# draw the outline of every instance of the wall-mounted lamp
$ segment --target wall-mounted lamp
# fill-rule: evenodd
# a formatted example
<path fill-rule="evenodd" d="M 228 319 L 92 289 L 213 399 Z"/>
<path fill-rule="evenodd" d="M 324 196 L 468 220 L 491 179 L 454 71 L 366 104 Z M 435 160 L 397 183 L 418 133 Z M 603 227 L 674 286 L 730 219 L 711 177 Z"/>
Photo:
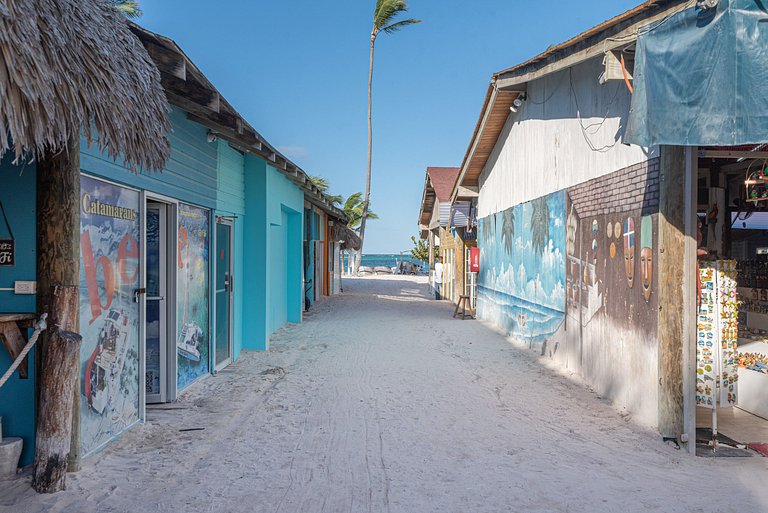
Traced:
<path fill-rule="evenodd" d="M 527 98 L 526 93 L 524 92 L 519 94 L 517 98 L 513 101 L 513 103 L 510 107 L 510 111 L 514 113 L 517 113 L 520 107 L 522 107 Z"/>
<path fill-rule="evenodd" d="M 207 134 L 207 142 L 210 143 L 216 142 L 218 139 L 218 135 L 214 132 L 210 130 L 209 130 Z"/>

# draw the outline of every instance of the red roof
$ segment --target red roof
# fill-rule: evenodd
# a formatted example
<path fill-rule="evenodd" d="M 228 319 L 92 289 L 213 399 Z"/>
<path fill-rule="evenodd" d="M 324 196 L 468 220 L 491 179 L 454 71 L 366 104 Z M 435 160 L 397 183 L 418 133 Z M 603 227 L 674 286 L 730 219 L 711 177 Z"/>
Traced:
<path fill-rule="evenodd" d="M 460 171 L 459 167 L 428 167 L 427 172 L 430 178 L 431 183 L 439 202 L 450 202 L 455 183 Z"/>

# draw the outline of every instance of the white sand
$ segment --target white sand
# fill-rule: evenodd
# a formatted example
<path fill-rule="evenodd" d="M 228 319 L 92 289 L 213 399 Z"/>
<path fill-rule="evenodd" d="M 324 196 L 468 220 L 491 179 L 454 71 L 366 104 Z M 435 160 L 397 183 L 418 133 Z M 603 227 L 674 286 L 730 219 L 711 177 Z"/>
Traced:
<path fill-rule="evenodd" d="M 69 476 L 67 492 L 41 497 L 29 490 L 29 476 L 0 484 L 1 512 L 403 512 L 570 512 L 768 512 L 765 479 L 768 460 L 764 459 L 697 459 L 663 444 L 658 435 L 624 420 L 608 403 L 544 366 L 534 356 L 509 344 L 502 336 L 475 321 L 451 320 L 452 305 L 429 300 L 423 278 L 344 279 L 345 295 L 320 303 L 302 324 L 279 331 L 269 353 L 245 353 L 237 364 L 198 385 L 177 403 L 150 410 L 148 422 L 84 463 L 83 471 Z M 179 432 L 179 428 L 205 427 L 203 431 Z"/>

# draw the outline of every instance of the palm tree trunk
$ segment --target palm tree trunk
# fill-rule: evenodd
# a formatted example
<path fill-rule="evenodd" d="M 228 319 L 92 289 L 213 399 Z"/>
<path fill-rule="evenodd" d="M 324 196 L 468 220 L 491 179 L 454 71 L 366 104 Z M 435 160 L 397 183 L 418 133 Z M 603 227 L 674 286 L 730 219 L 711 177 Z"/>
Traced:
<path fill-rule="evenodd" d="M 361 246 L 359 252 L 359 258 L 356 259 L 354 271 L 356 275 L 359 268 L 363 251 L 366 223 L 368 212 L 370 196 L 371 175 L 372 161 L 372 84 L 374 64 L 374 51 L 376 35 L 375 27 L 371 35 L 368 86 L 368 137 L 367 160 L 366 187 L 360 229 L 360 234 Z"/>

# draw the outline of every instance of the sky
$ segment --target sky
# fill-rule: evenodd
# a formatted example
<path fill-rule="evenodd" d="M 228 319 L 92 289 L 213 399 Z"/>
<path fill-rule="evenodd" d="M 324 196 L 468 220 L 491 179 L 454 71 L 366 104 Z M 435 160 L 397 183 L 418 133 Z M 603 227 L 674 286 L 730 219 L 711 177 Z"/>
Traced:
<path fill-rule="evenodd" d="M 325 177 L 331 184 L 331 193 L 347 195 L 364 190 L 367 152 L 367 88 L 370 34 L 375 0 L 338 0 L 334 2 L 299 0 L 272 2 L 261 0 L 140 0 L 144 15 L 136 21 L 147 29 L 173 38 L 222 94 L 261 135 L 308 174 Z M 418 233 L 417 222 L 427 166 L 460 166 L 470 141 L 492 74 L 521 62 L 639 4 L 641 0 L 591 0 L 583 3 L 564 0 L 476 0 L 468 3 L 451 0 L 410 0 L 407 16 L 423 22 L 377 39 L 373 91 L 373 125 L 372 208 L 381 218 L 367 223 L 364 253 L 396 253 L 412 248 L 411 236 Z"/>

